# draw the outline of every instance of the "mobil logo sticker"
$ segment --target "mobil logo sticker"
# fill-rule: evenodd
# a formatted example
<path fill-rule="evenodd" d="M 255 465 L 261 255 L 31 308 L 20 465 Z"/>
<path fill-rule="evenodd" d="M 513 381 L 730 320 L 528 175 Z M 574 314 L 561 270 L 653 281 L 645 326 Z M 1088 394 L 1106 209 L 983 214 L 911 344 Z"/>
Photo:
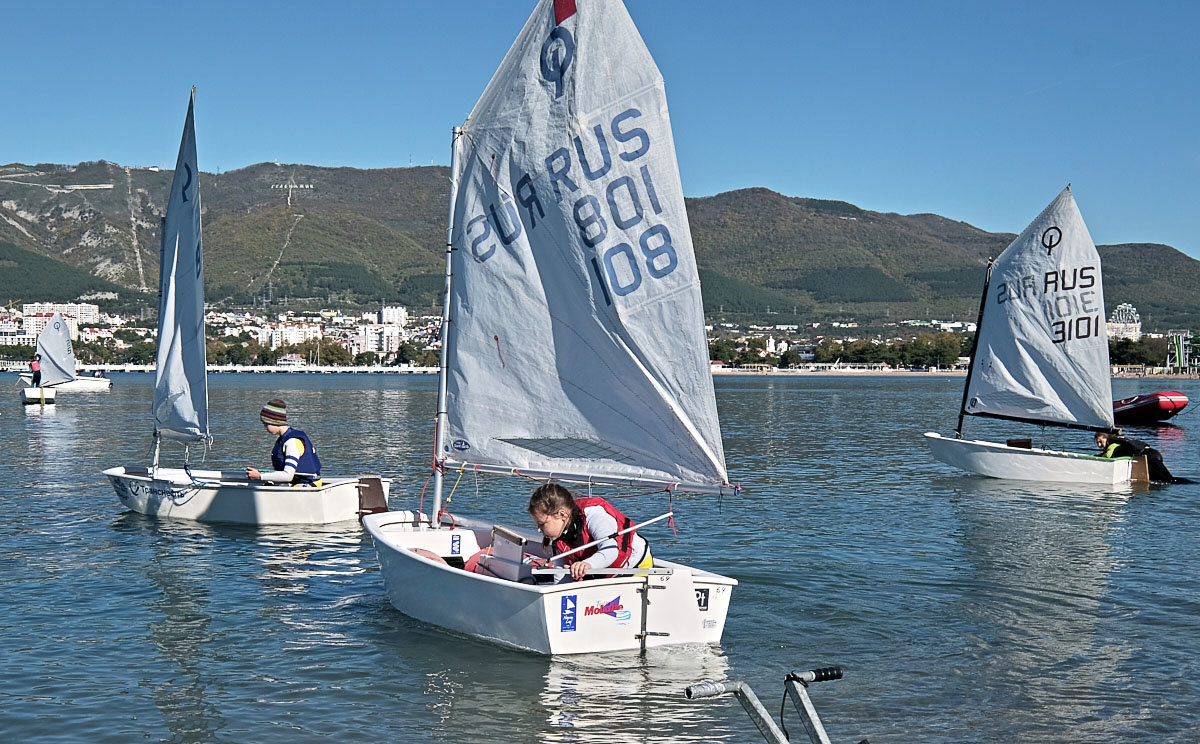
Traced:
<path fill-rule="evenodd" d="M 565 595 L 561 598 L 560 621 L 560 632 L 576 631 L 577 607 L 577 595 Z"/>
<path fill-rule="evenodd" d="M 631 613 L 622 606 L 620 595 L 611 600 L 602 604 L 590 605 L 584 608 L 584 617 L 599 616 L 607 616 L 616 620 L 618 625 L 624 625 L 630 620 Z"/>
<path fill-rule="evenodd" d="M 461 535 L 455 534 L 451 536 L 451 555 L 461 555 Z"/>

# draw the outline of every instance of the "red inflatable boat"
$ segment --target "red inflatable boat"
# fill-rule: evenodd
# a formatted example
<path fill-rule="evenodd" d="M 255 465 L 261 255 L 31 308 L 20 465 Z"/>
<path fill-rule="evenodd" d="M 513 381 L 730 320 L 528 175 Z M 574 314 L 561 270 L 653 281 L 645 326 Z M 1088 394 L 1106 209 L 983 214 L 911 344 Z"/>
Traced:
<path fill-rule="evenodd" d="M 1188 398 L 1184 393 L 1163 391 L 1118 400 L 1113 403 L 1115 423 L 1130 425 L 1140 425 L 1153 424 L 1167 420 L 1183 409 L 1188 403 Z"/>

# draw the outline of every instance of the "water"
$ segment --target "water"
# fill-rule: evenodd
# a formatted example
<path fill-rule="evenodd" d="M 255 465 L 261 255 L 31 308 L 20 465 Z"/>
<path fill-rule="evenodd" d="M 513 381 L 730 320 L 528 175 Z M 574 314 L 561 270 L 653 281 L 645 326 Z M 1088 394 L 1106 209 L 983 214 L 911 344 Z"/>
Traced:
<path fill-rule="evenodd" d="M 152 520 L 124 511 L 100 471 L 109 465 L 146 463 L 149 375 L 116 375 L 112 393 L 65 397 L 53 412 L 21 408 L 14 387 L 0 404 L 0 724 L 6 741 L 296 742 L 328 737 L 344 741 L 757 741 L 759 735 L 734 699 L 685 701 L 682 688 L 701 679 L 742 679 L 777 713 L 787 671 L 837 663 L 847 678 L 809 690 L 834 741 L 909 742 L 1200 741 L 1200 607 L 1193 582 L 1200 569 L 1200 485 L 1156 486 L 1122 492 L 1099 488 L 1054 488 L 962 476 L 931 460 L 919 435 L 926 430 L 952 431 L 961 389 L 961 378 L 718 378 L 718 397 L 730 471 L 747 488 L 740 498 L 677 497 L 678 536 L 660 525 L 649 535 L 656 553 L 738 578 L 723 645 L 587 658 L 540 658 L 445 634 L 400 615 L 386 602 L 372 544 L 356 527 L 261 529 Z M 394 476 L 393 506 L 412 508 L 428 475 L 436 383 L 432 377 L 328 375 L 212 375 L 213 466 L 266 465 L 271 442 L 256 417 L 267 398 L 284 397 L 292 420 L 313 435 L 328 473 L 373 470 Z M 528 484 L 465 479 L 458 483 L 450 508 L 465 514 L 495 514 L 523 525 Z M 1168 430 L 1132 432 L 1158 446 L 1173 472 L 1200 479 L 1200 416 L 1190 409 Z M 1200 403 L 1200 384 L 1190 381 L 1117 380 L 1115 396 L 1175 388 Z M 968 433 L 1043 438 L 1039 430 L 969 420 Z M 1087 434 L 1047 430 L 1046 444 L 1089 449 Z M 665 512 L 667 500 L 654 495 L 628 507 L 636 518 Z M 788 728 L 803 738 L 789 705 Z"/>

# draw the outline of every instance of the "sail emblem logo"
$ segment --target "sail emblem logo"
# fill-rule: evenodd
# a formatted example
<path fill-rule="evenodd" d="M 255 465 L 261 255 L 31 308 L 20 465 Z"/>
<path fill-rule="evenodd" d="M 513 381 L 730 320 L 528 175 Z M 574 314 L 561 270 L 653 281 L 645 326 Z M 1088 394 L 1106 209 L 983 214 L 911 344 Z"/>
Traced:
<path fill-rule="evenodd" d="M 552 31 L 543 45 L 541 52 L 540 65 L 543 78 L 547 81 L 555 85 L 554 99 L 561 97 L 564 87 L 564 79 L 574 56 L 575 46 L 573 37 L 569 30 L 557 25 Z"/>
<path fill-rule="evenodd" d="M 452 446 L 456 451 L 463 452 L 470 450 L 471 446 L 468 441 L 462 439 L 458 439 L 453 441 Z"/>
<path fill-rule="evenodd" d="M 576 627 L 577 607 L 577 595 L 564 595 L 561 600 L 560 619 L 560 632 L 575 631 Z"/>
<path fill-rule="evenodd" d="M 1056 226 L 1052 226 L 1045 230 L 1041 238 L 1042 245 L 1047 248 L 1047 255 L 1051 255 L 1053 249 L 1061 243 L 1062 237 L 1062 230 Z"/>

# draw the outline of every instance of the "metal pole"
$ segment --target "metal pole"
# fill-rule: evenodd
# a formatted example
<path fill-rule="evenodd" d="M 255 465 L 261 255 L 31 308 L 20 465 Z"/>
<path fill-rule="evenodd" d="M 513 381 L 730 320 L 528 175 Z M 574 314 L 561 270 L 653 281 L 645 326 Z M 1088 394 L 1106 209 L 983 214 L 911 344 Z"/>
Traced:
<path fill-rule="evenodd" d="M 956 439 L 962 439 L 962 428 L 965 415 L 972 376 L 974 371 L 979 338 L 982 328 L 982 323 L 994 260 L 989 258 L 987 266 L 984 285 L 981 297 L 977 319 L 976 330 L 972 343 L 968 372 L 964 387 L 956 431 Z"/>
<path fill-rule="evenodd" d="M 441 342 L 438 398 L 435 422 L 434 463 L 434 490 L 430 516 L 431 525 L 436 529 L 439 525 L 439 515 L 442 505 L 443 477 L 440 464 L 444 460 L 443 443 L 448 420 L 446 408 L 447 390 L 448 346 L 451 299 L 452 262 L 454 217 L 458 189 L 459 169 L 459 141 L 462 134 L 462 127 L 453 127 L 452 132 L 452 150 L 449 209 L 446 240 L 444 294 L 442 321 L 440 330 Z"/>
<path fill-rule="evenodd" d="M 734 681 L 725 683 L 712 681 L 699 683 L 685 688 L 685 695 L 688 699 L 715 696 L 727 692 L 735 695 L 755 724 L 766 741 L 772 744 L 787 744 L 788 739 L 774 722 L 753 691 L 742 681 Z"/>
<path fill-rule="evenodd" d="M 785 683 L 787 694 L 791 699 L 811 742 L 815 744 L 832 744 L 807 693 L 805 683 L 789 676 Z"/>

